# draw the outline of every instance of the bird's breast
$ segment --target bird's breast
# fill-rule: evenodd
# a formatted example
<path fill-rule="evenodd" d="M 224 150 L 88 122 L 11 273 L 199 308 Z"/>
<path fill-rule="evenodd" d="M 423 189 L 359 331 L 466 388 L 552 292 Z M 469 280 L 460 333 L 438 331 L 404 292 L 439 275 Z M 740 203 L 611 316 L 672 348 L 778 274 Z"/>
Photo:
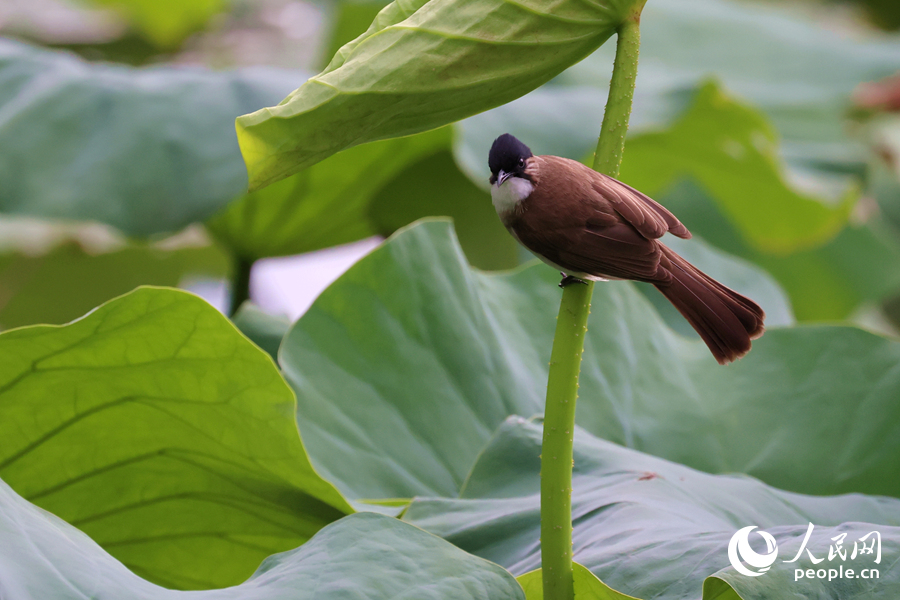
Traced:
<path fill-rule="evenodd" d="M 496 211 L 501 218 L 513 214 L 517 206 L 524 200 L 530 196 L 535 186 L 527 179 L 516 177 L 510 177 L 501 186 L 493 185 L 491 188 L 492 202 Z"/>

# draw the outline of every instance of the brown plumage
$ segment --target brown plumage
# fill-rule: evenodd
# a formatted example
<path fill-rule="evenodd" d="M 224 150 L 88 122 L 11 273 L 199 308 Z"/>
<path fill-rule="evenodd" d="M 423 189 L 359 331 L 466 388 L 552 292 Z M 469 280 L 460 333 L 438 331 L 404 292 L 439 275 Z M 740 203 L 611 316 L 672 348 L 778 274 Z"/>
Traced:
<path fill-rule="evenodd" d="M 699 334 L 720 364 L 726 364 L 746 354 L 751 349 L 751 341 L 764 333 L 764 312 L 756 303 L 707 276 L 659 241 L 666 232 L 687 240 L 692 235 L 676 217 L 652 199 L 627 185 L 597 172 L 575 161 L 554 156 L 530 156 L 529 150 L 527 160 L 513 173 L 527 191 L 529 180 L 534 187 L 529 195 L 514 204 L 495 201 L 501 219 L 510 232 L 527 248 L 568 275 L 584 279 L 626 279 L 652 283 L 673 304 Z"/>

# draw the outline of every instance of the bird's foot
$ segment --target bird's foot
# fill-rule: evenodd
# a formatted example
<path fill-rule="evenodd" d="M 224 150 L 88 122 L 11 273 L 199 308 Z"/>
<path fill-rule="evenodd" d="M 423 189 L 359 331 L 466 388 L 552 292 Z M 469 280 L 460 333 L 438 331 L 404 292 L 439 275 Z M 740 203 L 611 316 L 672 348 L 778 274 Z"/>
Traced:
<path fill-rule="evenodd" d="M 565 288 L 565 287 L 574 283 L 579 283 L 587 285 L 587 282 L 581 279 L 567 274 L 561 271 L 561 274 L 563 278 L 558 285 L 561 288 Z"/>

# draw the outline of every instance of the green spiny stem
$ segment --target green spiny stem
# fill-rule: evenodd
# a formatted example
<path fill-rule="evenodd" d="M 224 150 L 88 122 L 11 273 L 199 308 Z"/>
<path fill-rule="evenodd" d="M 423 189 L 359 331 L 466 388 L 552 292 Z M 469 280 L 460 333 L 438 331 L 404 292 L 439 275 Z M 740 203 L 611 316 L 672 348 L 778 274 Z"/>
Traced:
<path fill-rule="evenodd" d="M 548 600 L 573 600 L 572 529 L 571 509 L 573 441 L 578 380 L 593 286 L 593 282 L 586 285 L 570 284 L 564 288 L 551 355 L 547 396 L 544 417 L 541 459 L 541 545 L 544 598 Z"/>
<path fill-rule="evenodd" d="M 640 41 L 640 14 L 643 7 L 643 2 L 618 28 L 616 53 L 607 104 L 594 157 L 593 169 L 612 177 L 618 177 L 631 110 L 637 70 Z"/>
<path fill-rule="evenodd" d="M 571 284 L 564 288 L 551 355 L 545 411 L 541 460 L 541 535 L 543 591 L 545 600 L 574 600 L 571 507 L 574 427 L 579 374 L 594 283 L 585 284 Z M 637 67 L 640 38 L 639 23 L 643 3 L 639 3 L 628 18 L 618 27 L 617 48 L 607 104 L 593 165 L 595 170 L 614 177 L 618 175 L 631 108 Z"/>

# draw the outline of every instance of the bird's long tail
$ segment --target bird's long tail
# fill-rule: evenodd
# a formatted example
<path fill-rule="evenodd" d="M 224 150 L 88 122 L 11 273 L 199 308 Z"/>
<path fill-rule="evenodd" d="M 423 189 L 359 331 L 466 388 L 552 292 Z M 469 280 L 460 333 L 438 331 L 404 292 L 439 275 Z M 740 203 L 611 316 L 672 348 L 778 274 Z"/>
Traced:
<path fill-rule="evenodd" d="M 666 246 L 660 244 L 663 254 L 660 265 L 673 275 L 670 281 L 655 283 L 657 287 L 688 321 L 699 334 L 720 364 L 727 364 L 746 354 L 751 349 L 751 341 L 764 333 L 764 311 L 753 301 L 719 283 L 702 272 Z"/>

